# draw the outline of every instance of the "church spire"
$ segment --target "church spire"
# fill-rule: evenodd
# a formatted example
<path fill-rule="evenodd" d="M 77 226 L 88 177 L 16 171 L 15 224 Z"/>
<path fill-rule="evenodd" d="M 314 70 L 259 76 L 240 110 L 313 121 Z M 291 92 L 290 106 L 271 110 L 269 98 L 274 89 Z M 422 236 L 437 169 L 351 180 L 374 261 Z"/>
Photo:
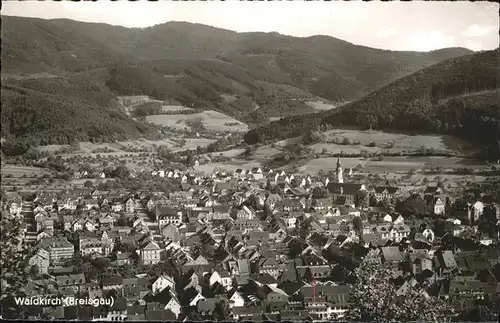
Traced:
<path fill-rule="evenodd" d="M 337 182 L 338 183 L 343 183 L 344 181 L 343 176 L 343 172 L 340 161 L 340 157 L 338 157 L 336 170 Z"/>

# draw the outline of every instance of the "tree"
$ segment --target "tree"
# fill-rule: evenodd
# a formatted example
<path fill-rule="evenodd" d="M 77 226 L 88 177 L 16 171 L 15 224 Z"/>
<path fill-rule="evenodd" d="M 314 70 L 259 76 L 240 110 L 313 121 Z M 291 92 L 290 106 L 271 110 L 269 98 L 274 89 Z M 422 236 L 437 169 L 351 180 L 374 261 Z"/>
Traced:
<path fill-rule="evenodd" d="M 213 319 L 216 321 L 226 321 L 230 320 L 231 316 L 230 315 L 231 311 L 230 309 L 228 300 L 224 299 L 222 299 L 216 303 L 215 306 L 213 314 Z"/>
<path fill-rule="evenodd" d="M 25 259 L 30 256 L 30 252 L 26 249 L 22 248 L 20 223 L 19 219 L 5 214 L 2 211 L 1 216 L 0 236 L 1 264 L 1 309 L 3 318 L 10 319 L 27 319 L 27 314 L 24 307 L 16 304 L 14 298 L 27 296 L 26 287 L 30 280 L 30 271 L 31 267 L 27 266 Z"/>
<path fill-rule="evenodd" d="M 312 192 L 312 198 L 316 199 L 327 198 L 328 196 L 328 190 L 323 187 L 315 187 Z"/>
<path fill-rule="evenodd" d="M 84 187 L 88 188 L 92 188 L 94 185 L 93 181 L 89 180 L 87 180 L 86 182 L 85 180 Z"/>
<path fill-rule="evenodd" d="M 130 174 L 130 170 L 125 166 L 123 165 L 119 165 L 112 171 L 111 176 L 115 178 L 123 179 L 128 178 Z"/>
<path fill-rule="evenodd" d="M 357 192 L 356 197 L 356 203 L 359 207 L 364 208 L 368 207 L 369 205 L 370 198 L 369 194 L 367 190 L 361 190 Z"/>
<path fill-rule="evenodd" d="M 363 230 L 363 224 L 361 218 L 362 217 L 357 216 L 353 218 L 353 225 L 356 232 L 358 232 L 358 234 L 361 234 Z"/>
<path fill-rule="evenodd" d="M 33 278 L 38 276 L 40 270 L 38 265 L 37 264 L 33 264 L 35 265 L 32 265 L 30 269 L 30 273 Z"/>
<path fill-rule="evenodd" d="M 377 258 L 368 256 L 365 260 L 355 271 L 357 278 L 356 283 L 352 285 L 350 294 L 351 306 L 346 314 L 345 319 L 349 321 L 372 322 L 405 322 L 414 321 L 439 322 L 450 321 L 453 317 L 454 309 L 447 303 L 437 298 L 429 297 L 423 293 L 424 289 L 418 285 L 409 289 L 407 293 L 403 295 L 396 295 L 397 287 L 390 281 L 392 267 L 380 267 L 377 261 Z"/>

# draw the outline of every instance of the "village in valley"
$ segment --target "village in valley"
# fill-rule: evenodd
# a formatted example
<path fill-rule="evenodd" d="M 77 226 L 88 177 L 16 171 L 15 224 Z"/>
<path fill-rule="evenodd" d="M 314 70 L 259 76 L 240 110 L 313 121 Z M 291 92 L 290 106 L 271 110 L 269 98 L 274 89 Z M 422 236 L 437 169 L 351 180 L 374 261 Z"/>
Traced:
<path fill-rule="evenodd" d="M 499 197 L 486 192 L 460 197 L 444 185 L 431 183 L 419 187 L 371 181 L 362 175 L 362 169 L 344 168 L 338 156 L 334 172 L 309 175 L 262 167 L 240 168 L 231 172 L 220 170 L 206 175 L 194 170 L 199 164 L 183 169 L 159 169 L 131 172 L 121 164 L 107 178 L 104 171 L 74 171 L 70 180 L 81 184 L 39 185 L 37 190 L 2 191 L 2 223 L 6 221 L 16 228 L 18 244 L 9 247 L 26 251 L 22 260 L 26 284 L 24 288 L 26 297 L 70 297 L 96 299 L 113 299 L 113 305 L 18 306 L 28 317 L 73 320 L 157 321 L 166 320 L 209 320 L 278 321 L 301 320 L 318 321 L 347 319 L 349 310 L 361 302 L 353 294 L 359 269 L 370 259 L 380 270 L 390 270 L 391 285 L 398 297 L 416 291 L 427 298 L 445 302 L 456 317 L 480 307 L 483 315 L 492 315 L 498 295 L 498 231 L 500 206 L 493 201 Z M 108 183 L 119 182 L 121 187 Z"/>

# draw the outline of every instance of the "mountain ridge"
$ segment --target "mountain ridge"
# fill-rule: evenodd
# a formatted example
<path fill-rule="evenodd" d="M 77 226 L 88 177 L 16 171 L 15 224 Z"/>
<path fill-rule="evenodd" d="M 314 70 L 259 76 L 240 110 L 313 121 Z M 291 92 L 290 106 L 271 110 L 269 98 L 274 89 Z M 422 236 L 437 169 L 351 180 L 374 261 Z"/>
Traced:
<path fill-rule="evenodd" d="M 421 68 L 432 65 L 447 57 L 457 57 L 469 52 L 465 49 L 451 49 L 430 53 L 386 51 L 357 45 L 328 36 L 316 36 L 303 38 L 265 33 L 241 33 L 199 24 L 172 22 L 146 28 L 130 28 L 99 23 L 76 22 L 69 19 L 49 20 L 2 16 L 2 84 L 19 86 L 19 82 L 10 77 L 22 78 L 33 74 L 47 73 L 61 77 L 69 84 L 60 87 L 48 78 L 39 78 L 35 85 L 47 93 L 65 96 L 64 89 L 80 87 L 85 88 L 90 84 L 99 84 L 100 90 L 91 92 L 100 97 L 107 97 L 111 91 L 114 95 L 147 95 L 159 100 L 174 100 L 198 110 L 216 110 L 251 125 L 273 117 L 299 115 L 315 111 L 306 101 L 325 100 L 335 102 L 353 101 Z M 226 100 L 227 96 L 235 97 L 230 101 Z M 75 80 L 74 75 L 82 76 Z"/>

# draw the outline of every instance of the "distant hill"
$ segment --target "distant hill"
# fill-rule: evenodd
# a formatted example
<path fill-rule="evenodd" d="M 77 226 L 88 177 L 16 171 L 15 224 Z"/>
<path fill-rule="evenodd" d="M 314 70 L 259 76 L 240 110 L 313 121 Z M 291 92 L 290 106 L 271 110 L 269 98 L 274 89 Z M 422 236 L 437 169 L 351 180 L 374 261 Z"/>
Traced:
<path fill-rule="evenodd" d="M 316 101 L 318 97 L 335 102 L 355 100 L 388 84 L 401 77 L 450 57 L 457 57 L 472 52 L 462 48 L 452 48 L 426 53 L 389 51 L 359 46 L 332 37 L 320 36 L 300 38 L 271 33 L 240 33 L 202 25 L 182 22 L 171 22 L 147 28 L 127 28 L 102 24 L 77 22 L 65 19 L 48 20 L 2 16 L 2 78 L 26 76 L 43 72 L 69 79 L 76 73 L 103 84 L 103 92 L 111 91 L 115 95 L 149 95 L 160 100 L 176 100 L 187 106 L 202 110 L 215 110 L 249 123 L 259 123 L 272 117 L 310 113 L 315 111 L 305 103 L 309 100 Z M 52 94 L 58 91 L 56 83 L 48 78 L 39 78 L 37 87 Z M 231 95 L 237 99 L 229 101 L 223 95 Z"/>
<path fill-rule="evenodd" d="M 498 49 L 450 59 L 426 68 L 400 79 L 351 103 L 345 105 L 333 111 L 298 117 L 284 118 L 269 125 L 252 130 L 244 137 L 248 143 L 289 138 L 304 134 L 323 125 L 345 126 L 354 125 L 364 128 L 387 128 L 425 132 L 449 133 L 493 147 L 497 147 L 496 142 L 500 139 L 499 107 L 500 88 L 498 68 L 499 64 Z"/>

